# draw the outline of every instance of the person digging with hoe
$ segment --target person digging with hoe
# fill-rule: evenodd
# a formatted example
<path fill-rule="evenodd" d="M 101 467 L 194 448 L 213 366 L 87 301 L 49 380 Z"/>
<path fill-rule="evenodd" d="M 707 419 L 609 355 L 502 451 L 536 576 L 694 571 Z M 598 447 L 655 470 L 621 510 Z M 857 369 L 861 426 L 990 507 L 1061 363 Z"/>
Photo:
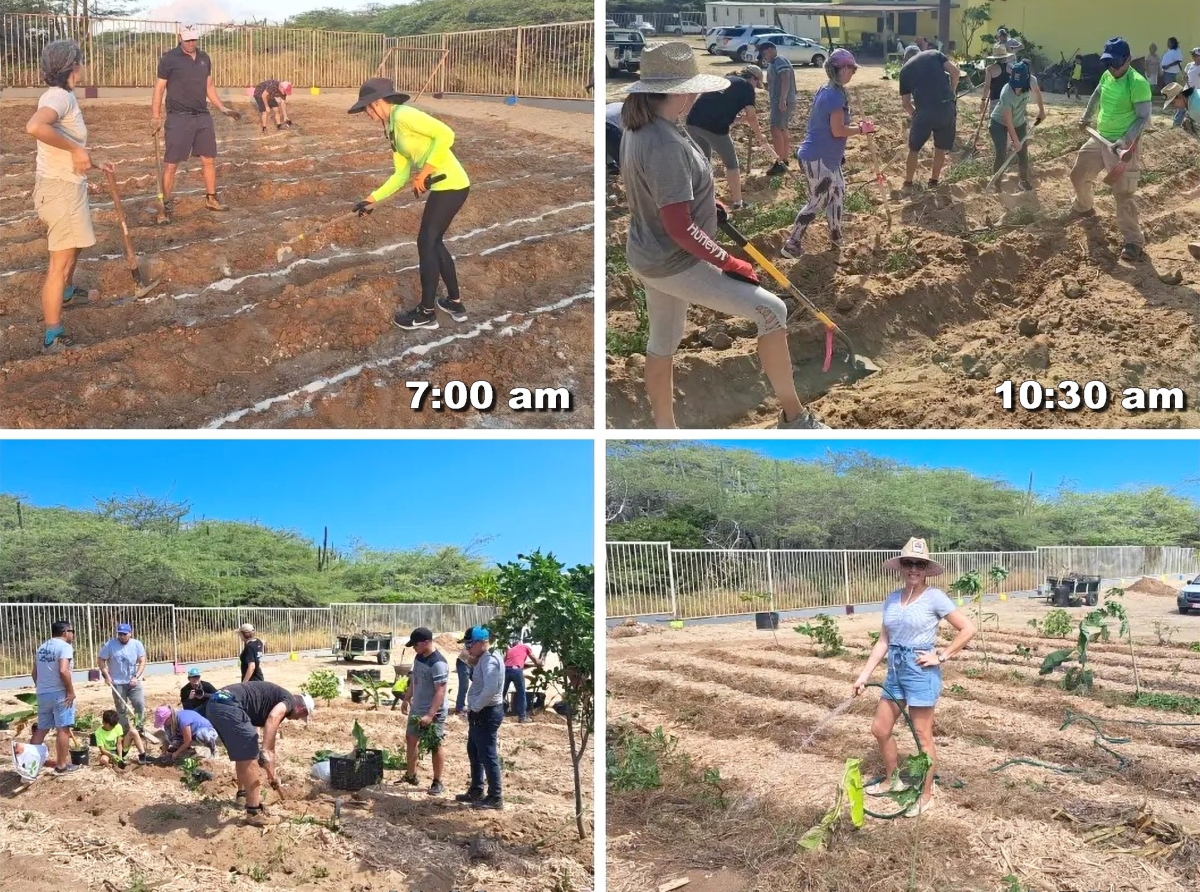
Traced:
<path fill-rule="evenodd" d="M 1028 146 L 1025 142 L 1027 130 L 1027 107 L 1031 92 L 1038 102 L 1038 114 L 1033 125 L 1038 126 L 1045 118 L 1045 107 L 1036 77 L 1031 75 L 1028 62 L 1020 61 L 1013 65 L 1008 82 L 1003 86 L 996 106 L 992 112 L 989 130 L 995 151 L 993 175 L 1000 171 L 1011 152 L 1017 152 L 1020 188 L 1027 191 L 1033 189 L 1030 177 Z M 997 180 L 994 189 L 1001 192 L 1001 182 Z"/>
<path fill-rule="evenodd" d="M 371 214 L 377 203 L 392 196 L 411 180 L 414 197 L 428 194 L 417 236 L 421 300 L 415 309 L 395 312 L 393 323 L 404 330 L 439 328 L 435 307 L 443 310 L 456 323 L 467 321 L 467 312 L 461 298 L 455 263 L 444 242 L 444 236 L 468 198 L 470 180 L 452 150 L 455 134 L 446 124 L 415 108 L 406 105 L 410 95 L 395 90 L 391 79 L 373 77 L 362 84 L 358 100 L 348 111 L 352 114 L 366 112 L 369 118 L 382 124 L 392 152 L 394 173 L 385 183 L 353 207 L 360 217 Z M 447 295 L 437 298 L 438 281 L 445 282 Z M 429 182 L 436 175 L 438 182 Z"/>
<path fill-rule="evenodd" d="M 762 366 L 782 406 L 779 428 L 818 429 L 825 427 L 802 405 L 796 390 L 787 339 L 787 308 L 779 297 L 760 286 L 752 265 L 724 250 L 713 238 L 726 209 L 716 201 L 713 168 L 693 139 L 675 125 L 677 120 L 692 104 L 698 95 L 728 89 L 728 79 L 700 73 L 691 48 L 681 41 L 650 44 L 643 52 L 639 81 L 628 88 L 622 111 L 621 168 L 630 210 L 626 255 L 630 268 L 644 286 L 649 324 L 645 367 L 646 389 L 657 428 L 677 428 L 674 413 L 673 356 L 686 330 L 688 306 L 695 305 L 754 321 Z"/>
<path fill-rule="evenodd" d="M 906 51 L 904 63 L 899 75 L 899 90 L 904 110 L 910 121 L 904 190 L 911 193 L 919 161 L 919 154 L 932 135 L 935 150 L 928 187 L 937 189 L 947 153 L 953 148 L 956 132 L 957 115 L 955 99 L 961 71 L 946 55 L 936 50 L 921 51 L 911 45 Z"/>
<path fill-rule="evenodd" d="M 134 726 L 139 731 L 144 730 L 145 692 L 143 681 L 147 660 L 145 646 L 132 635 L 132 626 L 126 622 L 116 626 L 115 636 L 103 645 L 98 656 L 98 665 L 104 681 L 112 689 L 112 697 L 123 731 L 129 731 L 131 718 L 127 710 L 132 709 Z"/>
<path fill-rule="evenodd" d="M 1121 259 L 1136 261 L 1144 257 L 1145 236 L 1140 225 L 1135 195 L 1140 172 L 1140 135 L 1150 120 L 1152 111 L 1152 94 L 1149 82 L 1132 67 L 1129 44 L 1123 38 L 1115 37 L 1106 42 L 1100 62 L 1106 67 L 1079 123 L 1080 129 L 1088 130 L 1095 115 L 1098 137 L 1091 135 L 1079 151 L 1070 174 L 1075 193 L 1070 219 L 1094 218 L 1093 182 L 1098 174 L 1108 171 L 1112 193 L 1116 207 L 1116 221 L 1124 242 Z M 1115 166 L 1124 163 L 1124 171 L 1114 170 Z"/>
<path fill-rule="evenodd" d="M 446 697 L 449 675 L 448 662 L 434 644 L 432 631 L 424 626 L 413 630 L 406 646 L 415 650 L 416 654 L 401 706 L 402 714 L 409 716 L 406 728 L 406 759 L 407 769 L 402 779 L 404 783 L 416 786 L 419 782 L 416 773 L 419 755 L 418 748 L 419 738 L 424 729 L 433 724 L 439 740 L 444 740 L 448 706 Z M 432 784 L 427 792 L 431 795 L 438 795 L 445 791 L 442 779 L 445 758 L 444 749 L 440 745 L 431 755 L 433 774 Z"/>
<path fill-rule="evenodd" d="M 270 821 L 262 801 L 260 765 L 273 789 L 280 789 L 275 770 L 275 744 L 280 725 L 286 719 L 307 720 L 314 710 L 314 703 L 310 695 L 294 695 L 279 685 L 264 680 L 228 685 L 211 696 L 205 714 L 235 765 L 238 789 L 237 798 L 245 801 L 247 823 L 256 826 L 266 826 Z M 257 728 L 264 730 L 260 747 Z"/>
<path fill-rule="evenodd" d="M 40 221 L 47 227 L 49 261 L 41 296 L 44 330 L 42 353 L 57 353 L 72 345 L 62 325 L 62 308 L 81 304 L 98 295 L 99 291 L 86 291 L 72 284 L 79 254 L 96 243 L 87 193 L 87 172 L 92 169 L 110 172 L 114 169 L 110 162 L 96 163 L 86 148 L 87 131 L 82 112 L 73 91 L 82 77 L 85 65 L 82 51 L 76 41 L 60 40 L 46 44 L 41 56 L 40 73 L 48 88 L 39 98 L 37 110 L 26 124 L 26 132 L 36 140 L 36 171 L 33 200 Z"/>
<path fill-rule="evenodd" d="M 218 96 L 214 82 L 211 57 L 198 48 L 200 33 L 196 27 L 189 25 L 181 29 L 179 46 L 160 56 L 152 102 L 152 134 L 157 135 L 163 128 L 162 109 L 164 94 L 166 98 L 165 146 L 162 190 L 165 216 L 157 222 L 169 222 L 173 213 L 172 193 L 178 165 L 190 157 L 200 157 L 206 195 L 205 207 L 212 211 L 228 210 L 217 198 L 215 161 L 217 150 L 214 122 L 208 108 L 209 101 L 224 115 L 240 120 L 242 113 L 226 107 Z"/>
<path fill-rule="evenodd" d="M 933 763 L 936 758 L 933 731 L 934 710 L 942 688 L 941 666 L 963 648 L 976 633 L 976 628 L 941 589 L 928 585 L 927 579 L 943 574 L 943 566 L 930 559 L 925 539 L 910 538 L 899 555 L 884 562 L 883 569 L 900 571 L 905 585 L 885 597 L 881 633 L 852 689 L 853 697 L 862 694 L 876 667 L 886 659 L 887 672 L 871 731 L 877 741 L 886 770 L 884 779 L 866 790 L 873 795 L 902 791 L 908 788 L 898 774 L 899 754 L 893 730 L 905 703 L 920 747 Z M 931 808 L 935 773 L 932 764 L 926 776 L 921 797 L 904 814 L 913 818 Z M 937 627 L 944 618 L 959 633 L 943 651 L 936 651 Z"/>

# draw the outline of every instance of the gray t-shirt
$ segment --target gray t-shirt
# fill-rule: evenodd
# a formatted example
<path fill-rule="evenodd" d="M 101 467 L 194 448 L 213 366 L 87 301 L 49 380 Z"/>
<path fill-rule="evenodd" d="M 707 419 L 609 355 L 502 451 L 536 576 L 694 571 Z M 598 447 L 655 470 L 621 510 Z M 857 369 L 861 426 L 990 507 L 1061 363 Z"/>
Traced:
<path fill-rule="evenodd" d="M 427 713 L 433 701 L 436 685 L 447 685 L 449 677 L 448 662 L 439 650 L 435 650 L 428 656 L 417 655 L 414 660 L 409 684 L 412 691 L 410 703 L 410 715 L 419 717 Z M 448 709 L 448 698 L 444 697 L 441 705 L 436 718 L 445 720 Z"/>
<path fill-rule="evenodd" d="M 132 637 L 126 644 L 122 645 L 118 639 L 112 638 L 103 645 L 99 654 L 100 658 L 109 661 L 109 673 L 114 683 L 127 685 L 135 673 L 137 661 L 141 658 L 146 657 L 146 651 L 141 642 Z"/>
<path fill-rule="evenodd" d="M 917 112 L 936 117 L 949 109 L 953 109 L 954 97 L 944 66 L 948 59 L 942 52 L 930 49 L 918 53 L 901 67 L 899 78 L 899 92 L 900 96 L 911 95 Z"/>
<path fill-rule="evenodd" d="M 650 124 L 635 131 L 626 131 L 621 142 L 621 169 L 630 211 L 630 224 L 627 242 L 627 262 L 635 272 L 648 278 L 664 278 L 685 271 L 701 261 L 680 247 L 666 231 L 659 213 L 661 208 L 681 202 L 689 202 L 691 218 L 710 236 L 715 236 L 717 227 L 715 188 L 711 165 L 691 138 L 668 120 L 658 117 Z"/>
<path fill-rule="evenodd" d="M 52 108 L 58 113 L 58 119 L 52 126 L 62 136 L 82 146 L 86 145 L 87 131 L 81 110 L 73 92 L 57 87 L 50 87 L 39 99 L 37 108 Z M 71 153 L 37 140 L 36 157 L 36 174 L 41 177 L 79 183 L 86 181 L 86 176 L 75 173 Z"/>
<path fill-rule="evenodd" d="M 59 674 L 58 662 L 62 659 L 71 660 L 70 666 L 73 670 L 73 646 L 60 638 L 51 638 L 41 645 L 36 653 L 37 669 L 36 692 L 39 698 L 65 695 L 65 686 Z"/>
<path fill-rule="evenodd" d="M 622 129 L 621 115 L 623 103 L 617 102 L 606 104 L 605 115 L 606 125 L 611 125 Z"/>
<path fill-rule="evenodd" d="M 941 589 L 930 587 L 907 606 L 901 606 L 902 590 L 896 590 L 886 597 L 883 609 L 883 628 L 887 633 L 889 644 L 924 649 L 933 647 L 936 642 L 936 629 L 941 620 L 958 608 Z"/>
<path fill-rule="evenodd" d="M 1027 122 L 1027 107 L 1032 89 L 1037 83 L 1036 77 L 1030 76 L 1031 84 L 1029 89 L 1023 90 L 1019 95 L 1012 89 L 1011 84 L 1005 84 L 1001 91 L 996 108 L 992 112 L 991 119 L 996 122 L 1003 123 L 1003 110 L 1007 108 L 1012 111 L 1012 122 L 1014 127 L 1024 126 Z"/>
<path fill-rule="evenodd" d="M 771 108 L 777 108 L 781 99 L 781 93 L 788 106 L 796 104 L 797 100 L 794 70 L 790 61 L 779 54 L 770 64 L 768 71 L 768 91 Z M 784 83 L 786 79 L 786 93 L 784 93 Z"/>

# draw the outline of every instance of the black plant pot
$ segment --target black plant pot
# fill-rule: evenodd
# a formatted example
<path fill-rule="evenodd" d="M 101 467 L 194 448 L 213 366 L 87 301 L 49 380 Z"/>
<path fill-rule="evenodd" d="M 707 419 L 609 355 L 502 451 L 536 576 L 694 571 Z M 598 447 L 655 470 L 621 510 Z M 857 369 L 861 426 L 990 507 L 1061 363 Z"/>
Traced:
<path fill-rule="evenodd" d="M 351 698 L 353 703 L 361 703 L 365 701 L 366 697 L 366 691 L 359 689 L 351 689 Z"/>
<path fill-rule="evenodd" d="M 81 750 L 70 750 L 70 758 L 73 765 L 85 766 L 90 764 L 90 749 L 83 749 Z"/>

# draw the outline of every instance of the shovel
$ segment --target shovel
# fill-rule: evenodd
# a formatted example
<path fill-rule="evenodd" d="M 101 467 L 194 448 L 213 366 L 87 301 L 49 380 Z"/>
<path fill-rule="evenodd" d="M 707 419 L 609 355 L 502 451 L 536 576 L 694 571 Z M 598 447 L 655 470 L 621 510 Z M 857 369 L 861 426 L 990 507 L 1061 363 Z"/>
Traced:
<path fill-rule="evenodd" d="M 106 171 L 106 176 L 114 204 L 114 208 L 121 228 L 124 250 L 127 264 L 137 289 L 133 295 L 135 299 L 143 297 L 151 291 L 158 283 L 159 279 L 146 282 L 141 270 L 131 242 L 125 217 L 122 207 L 114 171 Z"/>
<path fill-rule="evenodd" d="M 156 224 L 163 224 L 169 222 L 169 218 L 166 212 L 163 179 L 159 132 L 155 132 L 153 136 L 155 152 L 158 192 L 157 196 L 158 202 L 158 214 L 156 220 Z"/>
<path fill-rule="evenodd" d="M 1124 175 L 1128 162 L 1132 157 L 1140 138 L 1123 151 L 1118 151 L 1115 143 L 1104 139 L 1096 129 L 1089 127 L 1085 129 L 1089 135 L 1101 143 L 1105 150 L 1105 164 L 1107 172 L 1102 181 L 1107 185 L 1112 185 Z M 1113 164 L 1109 165 L 1108 161 L 1110 156 L 1115 159 Z"/>
<path fill-rule="evenodd" d="M 317 224 L 315 229 L 307 233 L 302 233 L 284 243 L 276 252 L 276 262 L 281 263 L 294 254 L 293 246 L 310 237 L 314 238 L 326 229 L 336 224 L 346 221 L 358 215 L 356 211 L 350 211 L 321 224 Z M 426 181 L 427 185 L 432 185 L 446 179 L 446 174 L 436 174 L 429 177 Z"/>
<path fill-rule="evenodd" d="M 719 224 L 722 231 L 727 235 L 802 305 L 826 327 L 826 353 L 822 371 L 829 372 L 832 362 L 833 342 L 835 335 L 847 348 L 846 363 L 849 367 L 854 378 L 864 377 L 879 371 L 880 367 L 870 359 L 857 353 L 852 342 L 839 326 L 817 307 L 776 267 L 727 220 Z"/>

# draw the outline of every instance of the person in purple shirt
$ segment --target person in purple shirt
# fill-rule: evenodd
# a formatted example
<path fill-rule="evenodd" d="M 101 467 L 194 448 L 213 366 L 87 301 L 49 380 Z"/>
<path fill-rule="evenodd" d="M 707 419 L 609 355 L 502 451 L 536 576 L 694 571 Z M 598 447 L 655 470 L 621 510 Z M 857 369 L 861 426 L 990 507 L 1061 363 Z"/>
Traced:
<path fill-rule="evenodd" d="M 825 211 L 833 245 L 840 246 L 842 235 L 841 223 L 846 189 L 842 166 L 848 136 L 873 133 L 877 129 L 867 118 L 852 126 L 846 87 L 857 69 L 855 58 L 847 49 L 835 49 L 824 65 L 829 82 L 818 89 L 814 95 L 805 140 L 797 151 L 797 157 L 808 184 L 808 199 L 797 215 L 790 235 L 780 250 L 783 256 L 795 259 L 803 253 L 802 237 L 821 209 Z"/>

